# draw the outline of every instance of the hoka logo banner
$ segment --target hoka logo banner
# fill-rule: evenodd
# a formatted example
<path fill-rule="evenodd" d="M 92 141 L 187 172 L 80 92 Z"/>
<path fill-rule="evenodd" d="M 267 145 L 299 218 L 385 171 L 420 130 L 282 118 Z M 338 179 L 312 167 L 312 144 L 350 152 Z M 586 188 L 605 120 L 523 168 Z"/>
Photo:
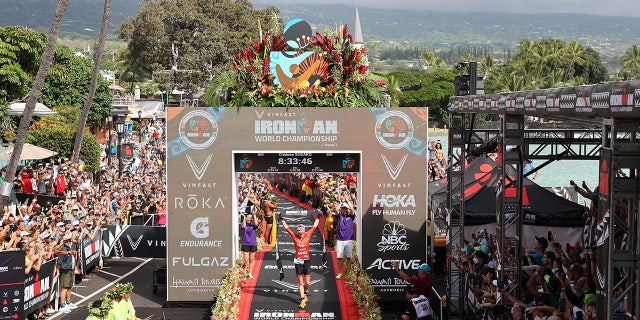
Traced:
<path fill-rule="evenodd" d="M 415 196 L 413 195 L 374 195 L 373 206 L 378 207 L 395 208 L 400 207 L 404 208 L 411 207 L 416 207 Z"/>

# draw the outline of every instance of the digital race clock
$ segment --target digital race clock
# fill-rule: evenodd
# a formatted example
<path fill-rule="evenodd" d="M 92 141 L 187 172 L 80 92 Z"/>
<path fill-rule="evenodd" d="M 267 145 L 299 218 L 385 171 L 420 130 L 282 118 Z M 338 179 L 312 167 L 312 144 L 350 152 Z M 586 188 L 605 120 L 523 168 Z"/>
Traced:
<path fill-rule="evenodd" d="M 287 152 L 280 152 L 261 153 L 253 152 L 238 152 L 234 153 L 234 164 L 236 172 L 359 172 L 361 155 L 359 152 L 346 152 L 342 151 L 338 152 Z"/>

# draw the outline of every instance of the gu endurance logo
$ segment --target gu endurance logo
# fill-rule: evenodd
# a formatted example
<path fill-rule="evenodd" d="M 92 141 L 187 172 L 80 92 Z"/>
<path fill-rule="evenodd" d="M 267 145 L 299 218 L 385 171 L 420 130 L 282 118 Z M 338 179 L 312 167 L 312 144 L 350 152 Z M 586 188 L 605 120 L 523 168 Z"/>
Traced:
<path fill-rule="evenodd" d="M 376 122 L 375 131 L 376 137 L 381 145 L 388 149 L 400 149 L 407 145 L 410 142 L 414 135 L 414 128 L 411 119 L 405 114 L 399 111 L 388 111 L 381 116 Z"/>
<path fill-rule="evenodd" d="M 190 227 L 190 231 L 191 233 L 194 237 L 199 239 L 206 238 L 209 236 L 209 221 L 208 217 L 198 217 L 200 218 L 196 218 L 191 222 Z"/>
<path fill-rule="evenodd" d="M 182 142 L 187 146 L 192 149 L 200 150 L 209 147 L 216 139 L 218 132 L 218 126 L 214 116 L 202 110 L 190 111 L 181 119 L 179 127 L 179 136 Z"/>

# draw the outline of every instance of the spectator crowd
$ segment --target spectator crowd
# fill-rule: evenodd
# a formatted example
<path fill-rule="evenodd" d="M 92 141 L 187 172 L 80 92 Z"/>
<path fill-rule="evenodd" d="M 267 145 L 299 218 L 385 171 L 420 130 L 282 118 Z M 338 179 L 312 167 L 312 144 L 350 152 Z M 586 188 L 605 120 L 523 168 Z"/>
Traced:
<path fill-rule="evenodd" d="M 514 271 L 504 271 L 505 279 L 497 279 L 496 237 L 481 229 L 465 241 L 466 245 L 462 248 L 458 246 L 447 256 L 453 264 L 466 275 L 476 300 L 475 306 L 479 314 L 503 314 L 503 310 L 496 305 L 509 306 L 512 319 L 596 319 L 596 253 L 588 247 L 584 248 L 580 243 L 562 245 L 555 241 L 552 232 L 545 236 L 535 237 L 529 248 L 521 248 L 522 254 L 518 257 L 513 247 L 506 243 L 502 263 L 506 266 L 505 270 L 514 270 L 507 267 L 516 267 L 516 259 L 521 259 L 520 263 L 522 270 L 520 279 Z M 625 307 L 622 300 L 617 306 L 618 312 L 622 313 Z M 516 284 L 519 284 L 519 292 L 515 292 Z M 617 294 L 621 294 L 624 289 L 620 288 Z"/>
<path fill-rule="evenodd" d="M 14 182 L 9 204 L 3 208 L 0 223 L 0 251 L 11 250 L 22 250 L 26 253 L 25 264 L 25 274 L 37 272 L 43 263 L 57 257 L 57 270 L 61 275 L 62 290 L 60 300 L 60 311 L 67 313 L 76 307 L 70 300 L 70 287 L 84 277 L 79 270 L 78 252 L 83 238 L 98 236 L 102 226 L 115 224 L 152 225 L 166 225 L 166 189 L 165 182 L 166 129 L 164 123 L 158 120 L 143 125 L 144 138 L 140 138 L 140 142 L 134 140 L 131 136 L 127 137 L 134 146 L 132 157 L 125 162 L 121 173 L 113 150 L 105 146 L 101 155 L 101 169 L 97 172 L 86 172 L 83 162 L 73 162 L 66 158 L 49 160 L 21 167 Z M 33 314 L 32 318 L 43 318 L 54 312 L 52 303 Z M 64 282 L 64 270 L 71 270 L 71 284 Z"/>

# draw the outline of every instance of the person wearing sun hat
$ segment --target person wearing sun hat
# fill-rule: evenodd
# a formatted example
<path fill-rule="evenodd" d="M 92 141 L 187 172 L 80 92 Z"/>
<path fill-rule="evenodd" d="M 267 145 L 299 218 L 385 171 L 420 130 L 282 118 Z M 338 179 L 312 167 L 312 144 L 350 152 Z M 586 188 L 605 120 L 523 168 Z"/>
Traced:
<path fill-rule="evenodd" d="M 60 268 L 60 284 L 62 288 L 60 294 L 61 311 L 65 313 L 70 313 L 72 309 L 76 309 L 78 307 L 71 302 L 71 294 L 74 283 L 74 277 L 75 279 L 74 271 L 78 250 L 77 244 L 73 243 L 71 234 L 66 234 L 63 238 L 62 246 L 55 252 L 58 257 L 57 263 Z"/>
<path fill-rule="evenodd" d="M 429 265 L 425 263 L 421 264 L 418 268 L 418 277 L 412 277 L 406 274 L 400 267 L 399 262 L 395 261 L 391 263 L 393 268 L 402 279 L 410 283 L 415 289 L 418 295 L 424 295 L 425 297 L 429 297 L 431 293 L 432 289 L 432 280 L 430 274 L 431 270 Z"/>

